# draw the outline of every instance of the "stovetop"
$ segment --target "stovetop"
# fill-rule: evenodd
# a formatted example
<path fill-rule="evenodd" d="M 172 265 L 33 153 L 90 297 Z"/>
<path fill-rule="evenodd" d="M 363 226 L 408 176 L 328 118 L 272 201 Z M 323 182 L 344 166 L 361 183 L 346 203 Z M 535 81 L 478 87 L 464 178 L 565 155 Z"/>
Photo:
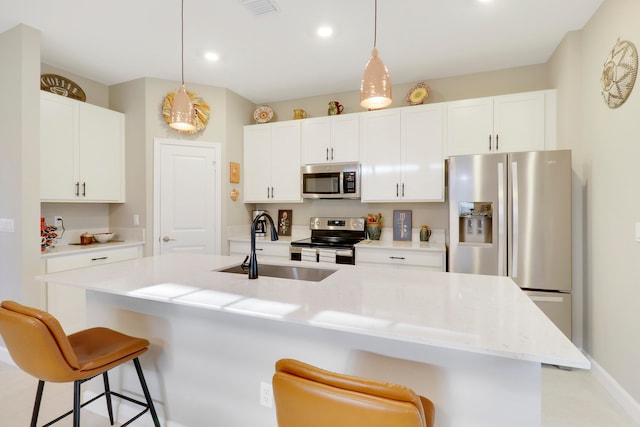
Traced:
<path fill-rule="evenodd" d="M 311 238 L 291 242 L 291 246 L 305 247 L 350 247 L 366 238 L 365 224 L 366 222 L 365 218 L 357 217 L 311 217 L 310 221 Z"/>

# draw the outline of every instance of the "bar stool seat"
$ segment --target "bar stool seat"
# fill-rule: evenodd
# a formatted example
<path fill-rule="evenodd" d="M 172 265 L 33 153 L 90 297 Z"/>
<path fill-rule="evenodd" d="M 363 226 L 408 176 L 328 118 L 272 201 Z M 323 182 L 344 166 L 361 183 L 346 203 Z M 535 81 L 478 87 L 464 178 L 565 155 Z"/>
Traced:
<path fill-rule="evenodd" d="M 150 343 L 146 339 L 129 336 L 107 328 L 100 327 L 87 329 L 67 336 L 57 319 L 49 313 L 11 301 L 3 301 L 0 305 L 0 333 L 14 362 L 24 371 L 39 380 L 30 427 L 36 427 L 45 382 L 74 382 L 74 408 L 42 427 L 47 427 L 73 413 L 73 427 L 80 427 L 80 408 L 105 395 L 111 425 L 114 425 L 111 396 L 116 396 L 143 407 L 141 412 L 121 426 L 125 427 L 149 411 L 156 427 L 161 427 L 148 389 L 138 357 L 146 352 Z M 110 390 L 108 376 L 108 370 L 133 360 L 145 399 L 143 402 Z M 81 404 L 81 384 L 102 374 L 105 391 L 87 402 Z"/>
<path fill-rule="evenodd" d="M 327 371 L 294 359 L 282 359 L 276 362 L 276 371 L 272 380 L 278 427 L 389 427 L 433 427 L 435 414 L 434 404 L 427 398 L 419 395 L 405 386 Z"/>

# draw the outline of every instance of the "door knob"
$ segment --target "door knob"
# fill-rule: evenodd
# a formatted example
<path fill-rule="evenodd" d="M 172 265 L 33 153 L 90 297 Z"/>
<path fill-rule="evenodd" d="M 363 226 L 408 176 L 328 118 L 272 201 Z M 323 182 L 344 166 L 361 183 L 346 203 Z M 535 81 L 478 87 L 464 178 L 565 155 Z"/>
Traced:
<path fill-rule="evenodd" d="M 175 241 L 176 240 L 168 237 L 169 236 L 164 236 L 162 239 L 163 242 Z"/>

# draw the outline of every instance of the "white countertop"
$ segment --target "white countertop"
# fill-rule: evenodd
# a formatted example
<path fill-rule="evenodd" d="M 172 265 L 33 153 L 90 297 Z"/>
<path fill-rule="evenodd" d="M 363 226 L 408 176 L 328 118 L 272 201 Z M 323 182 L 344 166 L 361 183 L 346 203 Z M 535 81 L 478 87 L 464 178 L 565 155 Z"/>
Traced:
<path fill-rule="evenodd" d="M 271 319 L 329 329 L 416 343 L 424 345 L 577 368 L 590 368 L 590 362 L 509 278 L 502 277 L 433 272 L 417 269 L 400 270 L 384 268 L 336 265 L 323 266 L 296 261 L 294 265 L 338 269 L 335 273 L 318 283 L 261 276 L 253 281 L 243 275 L 211 271 L 240 263 L 243 257 L 190 254 L 174 254 L 140 259 L 45 275 L 38 278 L 52 284 L 59 283 L 107 293 L 197 307 L 205 309 Z M 275 261 L 270 264 L 291 264 Z"/>
<path fill-rule="evenodd" d="M 142 241 L 111 241 L 104 243 L 92 243 L 87 245 L 73 244 L 59 244 L 52 248 L 41 254 L 41 258 L 49 258 L 58 256 L 62 256 L 87 252 L 92 252 L 100 250 L 144 245 Z"/>

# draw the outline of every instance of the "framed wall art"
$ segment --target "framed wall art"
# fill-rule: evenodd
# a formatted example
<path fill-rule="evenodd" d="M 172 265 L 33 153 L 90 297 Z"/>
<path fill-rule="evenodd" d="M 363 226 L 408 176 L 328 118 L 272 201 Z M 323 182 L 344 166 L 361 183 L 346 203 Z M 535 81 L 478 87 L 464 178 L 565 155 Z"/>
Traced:
<path fill-rule="evenodd" d="M 412 223 L 412 210 L 393 210 L 393 241 L 411 241 Z"/>
<path fill-rule="evenodd" d="M 279 236 L 291 236 L 292 222 L 292 210 L 279 210 L 278 213 L 277 227 L 277 231 Z"/>

